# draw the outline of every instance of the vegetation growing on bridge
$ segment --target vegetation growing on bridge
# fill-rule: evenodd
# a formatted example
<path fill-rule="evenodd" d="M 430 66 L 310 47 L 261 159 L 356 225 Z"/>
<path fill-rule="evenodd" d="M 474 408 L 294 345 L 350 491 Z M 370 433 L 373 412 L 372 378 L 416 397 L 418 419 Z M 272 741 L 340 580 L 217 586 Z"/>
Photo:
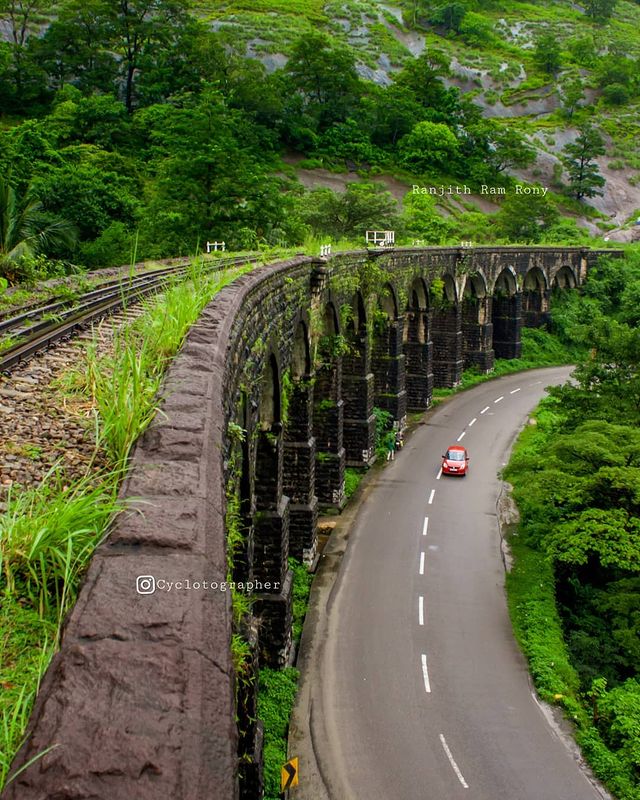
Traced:
<path fill-rule="evenodd" d="M 640 335 L 637 328 L 638 304 L 634 301 L 640 290 L 640 260 L 639 253 L 615 264 L 604 260 L 588 278 L 582 299 L 569 297 L 551 313 L 558 329 L 588 350 L 578 361 L 574 383 L 552 389 L 536 415 L 537 425 L 528 427 L 522 434 L 504 477 L 511 481 L 522 519 L 517 536 L 510 538 L 516 566 L 507 580 L 512 618 L 542 698 L 560 704 L 577 725 L 577 738 L 596 773 L 622 800 L 636 800 L 640 795 L 640 494 Z"/>

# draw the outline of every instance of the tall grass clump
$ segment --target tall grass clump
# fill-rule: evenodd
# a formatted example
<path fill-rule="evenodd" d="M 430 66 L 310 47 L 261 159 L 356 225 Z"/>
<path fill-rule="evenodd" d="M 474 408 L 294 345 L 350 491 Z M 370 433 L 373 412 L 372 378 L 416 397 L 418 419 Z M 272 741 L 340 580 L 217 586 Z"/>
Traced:
<path fill-rule="evenodd" d="M 170 286 L 162 296 L 148 301 L 143 314 L 130 324 L 125 326 L 116 333 L 112 353 L 99 357 L 95 345 L 88 351 L 84 387 L 92 399 L 97 414 L 99 429 L 99 444 L 113 465 L 124 465 L 134 443 L 150 423 L 158 410 L 160 385 L 167 366 L 180 348 L 188 331 L 212 297 L 238 275 L 251 267 L 209 274 L 203 263 L 191 267 L 188 280 Z"/>
<path fill-rule="evenodd" d="M 3 594 L 12 597 L 18 596 L 27 602 L 43 616 L 49 617 L 53 611 L 59 623 L 74 600 L 77 580 L 82 573 L 96 545 L 106 530 L 112 518 L 122 505 L 117 499 L 118 473 L 88 475 L 67 486 L 54 466 L 38 487 L 9 496 L 6 511 L 0 515 L 0 588 Z"/>

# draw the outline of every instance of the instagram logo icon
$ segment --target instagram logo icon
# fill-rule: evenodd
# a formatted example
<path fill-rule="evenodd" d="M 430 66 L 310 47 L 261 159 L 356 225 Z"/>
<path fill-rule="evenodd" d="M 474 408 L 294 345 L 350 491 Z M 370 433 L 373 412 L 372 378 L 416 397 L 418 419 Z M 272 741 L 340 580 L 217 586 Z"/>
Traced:
<path fill-rule="evenodd" d="M 156 584 L 154 576 L 146 575 L 136 577 L 136 589 L 138 594 L 146 595 L 153 594 L 156 589 Z"/>

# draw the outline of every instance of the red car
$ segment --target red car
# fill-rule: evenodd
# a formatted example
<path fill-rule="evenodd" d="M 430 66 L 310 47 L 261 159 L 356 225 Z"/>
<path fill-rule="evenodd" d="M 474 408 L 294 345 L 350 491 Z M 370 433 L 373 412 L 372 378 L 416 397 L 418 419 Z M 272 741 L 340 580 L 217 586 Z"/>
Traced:
<path fill-rule="evenodd" d="M 468 469 L 469 457 L 466 448 L 459 445 L 452 445 L 443 456 L 442 467 L 442 473 L 449 475 L 457 475 L 466 476 Z"/>

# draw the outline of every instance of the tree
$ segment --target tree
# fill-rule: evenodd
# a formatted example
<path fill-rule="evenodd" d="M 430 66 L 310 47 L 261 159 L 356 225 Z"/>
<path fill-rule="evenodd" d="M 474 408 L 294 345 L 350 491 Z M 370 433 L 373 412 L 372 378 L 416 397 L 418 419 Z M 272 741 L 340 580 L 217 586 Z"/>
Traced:
<path fill-rule="evenodd" d="M 537 40 L 533 57 L 536 64 L 543 71 L 551 75 L 556 74 L 560 69 L 562 62 L 557 36 L 550 32 L 547 32 L 540 35 Z"/>
<path fill-rule="evenodd" d="M 422 119 L 424 112 L 423 108 L 409 88 L 393 84 L 387 88 L 375 87 L 370 96 L 363 98 L 361 105 L 361 117 L 366 115 L 366 120 L 371 131 L 371 139 L 380 146 L 395 146 L 400 138 L 411 131 L 415 124 Z"/>
<path fill-rule="evenodd" d="M 507 169 L 516 168 L 525 168 L 533 164 L 536 159 L 536 151 L 518 132 L 515 128 L 499 126 L 494 123 L 490 129 L 489 138 L 490 160 L 492 168 L 496 173 L 500 173 Z"/>
<path fill-rule="evenodd" d="M 415 194 L 409 191 L 405 196 L 403 201 L 404 207 L 402 218 L 403 226 L 406 233 L 429 244 L 444 244 L 447 238 L 454 234 L 454 226 L 439 214 L 436 207 L 436 201 L 434 197 L 429 195 Z"/>
<path fill-rule="evenodd" d="M 440 109 L 446 101 L 447 91 L 441 77 L 448 75 L 450 71 L 450 60 L 446 55 L 436 50 L 428 50 L 417 58 L 409 60 L 405 66 L 397 76 L 395 81 L 396 85 L 409 89 L 417 101 L 426 109 Z"/>
<path fill-rule="evenodd" d="M 580 107 L 580 101 L 584 99 L 584 85 L 582 81 L 579 77 L 575 77 L 564 82 L 561 86 L 561 95 L 563 106 L 563 110 L 568 119 L 571 119 L 576 110 Z"/>
<path fill-rule="evenodd" d="M 415 125 L 412 131 L 401 139 L 399 146 L 402 162 L 409 168 L 418 172 L 424 172 L 432 168 L 447 168 L 451 171 L 452 164 L 458 156 L 459 144 L 455 134 L 446 124 L 424 121 Z"/>
<path fill-rule="evenodd" d="M 36 88 L 32 95 L 41 92 L 43 82 L 34 74 L 40 71 L 37 65 L 29 60 L 26 46 L 29 38 L 35 31 L 42 15 L 50 10 L 51 4 L 44 0 L 0 0 L 0 20 L 5 22 L 11 37 L 11 41 L 13 68 L 13 78 L 15 83 L 16 101 L 18 105 L 22 105 L 33 97 L 25 97 L 25 86 L 31 79 L 35 78 Z"/>
<path fill-rule="evenodd" d="M 598 189 L 605 185 L 605 179 L 598 173 L 598 165 L 594 162 L 595 157 L 605 153 L 604 141 L 598 131 L 591 124 L 586 123 L 579 130 L 579 134 L 574 142 L 566 145 L 563 149 L 564 156 L 563 160 L 569 174 L 569 181 L 571 190 L 574 197 L 579 200 L 584 197 L 592 197 L 603 194 Z"/>
<path fill-rule="evenodd" d="M 599 53 L 599 49 L 592 34 L 586 34 L 572 37 L 567 40 L 566 45 L 570 53 L 573 60 L 579 65 L 586 68 L 591 68 L 595 63 Z"/>
<path fill-rule="evenodd" d="M 106 93 L 111 93 L 118 74 L 118 65 L 108 45 L 110 32 L 107 27 L 106 10 L 102 3 L 94 0 L 67 0 L 60 5 L 56 18 L 36 46 L 36 54 L 41 60 L 55 87 L 61 88 L 65 83 L 72 82 L 83 91 L 95 90 Z"/>
<path fill-rule="evenodd" d="M 124 82 L 124 100 L 127 110 L 131 113 L 134 106 L 134 85 L 137 73 L 148 68 L 168 48 L 175 47 L 180 33 L 188 21 L 189 0 L 98 0 L 93 0 L 96 4 L 96 13 L 104 16 L 110 40 L 110 45 L 121 60 Z"/>
<path fill-rule="evenodd" d="M 320 189 L 312 191 L 303 199 L 301 212 L 304 221 L 319 233 L 337 238 L 345 236 L 363 237 L 367 229 L 395 229 L 397 222 L 397 208 L 395 200 L 389 192 L 385 191 L 377 184 L 363 183 L 349 183 L 345 192 L 339 194 L 327 189 Z"/>
<path fill-rule="evenodd" d="M 616 4 L 616 0 L 586 0 L 585 5 L 585 10 L 587 15 L 596 21 L 602 23 L 608 21 L 613 14 Z"/>
<path fill-rule="evenodd" d="M 291 56 L 285 69 L 293 89 L 304 97 L 307 109 L 316 120 L 320 131 L 324 130 L 334 122 L 344 120 L 351 106 L 356 102 L 359 86 L 359 79 L 356 71 L 354 55 L 344 47 L 335 44 L 331 38 L 323 33 L 315 31 L 302 37 L 294 44 Z"/>
<path fill-rule="evenodd" d="M 499 232 L 507 239 L 516 242 L 538 242 L 543 232 L 554 224 L 559 216 L 555 203 L 548 197 L 541 195 L 529 195 L 509 194 L 505 199 L 496 217 L 496 221 Z"/>
<path fill-rule="evenodd" d="M 0 276 L 14 282 L 19 272 L 20 261 L 25 258 L 34 256 L 40 253 L 45 253 L 52 247 L 61 245 L 72 246 L 76 237 L 76 230 L 63 218 L 48 218 L 44 215 L 42 204 L 28 191 L 22 199 L 18 197 L 14 188 L 6 178 L 0 176 Z"/>
<path fill-rule="evenodd" d="M 467 12 L 467 7 L 462 3 L 458 2 L 454 2 L 439 6 L 429 20 L 434 24 L 442 26 L 447 31 L 460 32 L 460 27 Z"/>

